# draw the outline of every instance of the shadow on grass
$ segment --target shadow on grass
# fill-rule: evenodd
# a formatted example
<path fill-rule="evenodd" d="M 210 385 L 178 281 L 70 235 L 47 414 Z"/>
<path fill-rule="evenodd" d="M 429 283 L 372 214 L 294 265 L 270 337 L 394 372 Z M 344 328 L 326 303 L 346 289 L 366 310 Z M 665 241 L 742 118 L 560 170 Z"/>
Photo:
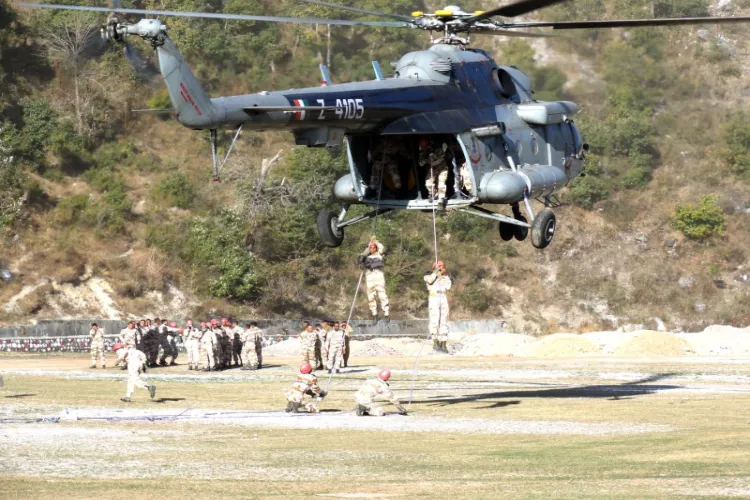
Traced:
<path fill-rule="evenodd" d="M 13 395 L 5 396 L 5 398 L 15 399 L 19 398 L 32 397 L 36 396 L 36 394 L 16 394 L 18 395 Z"/>
<path fill-rule="evenodd" d="M 500 391 L 459 396 L 436 396 L 421 400 L 414 400 L 412 404 L 428 404 L 436 406 L 444 406 L 463 403 L 478 402 L 497 399 L 516 398 L 595 398 L 613 401 L 625 400 L 635 396 L 642 396 L 680 388 L 682 387 L 677 385 L 643 385 L 673 376 L 676 373 L 665 373 L 650 376 L 637 381 L 614 385 L 595 385 L 523 390 Z M 498 402 L 484 408 L 496 408 L 508 405 Z"/>
<path fill-rule="evenodd" d="M 155 403 L 162 404 L 164 403 L 171 402 L 176 402 L 185 401 L 185 398 L 158 398 L 152 401 Z"/>

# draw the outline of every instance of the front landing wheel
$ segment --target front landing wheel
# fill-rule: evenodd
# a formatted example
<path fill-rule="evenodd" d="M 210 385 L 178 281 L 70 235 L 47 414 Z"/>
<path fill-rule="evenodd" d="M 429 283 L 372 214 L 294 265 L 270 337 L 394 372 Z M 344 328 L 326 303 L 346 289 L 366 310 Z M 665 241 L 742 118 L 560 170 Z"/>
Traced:
<path fill-rule="evenodd" d="M 553 212 L 549 209 L 545 209 L 537 215 L 532 224 L 531 229 L 531 235 L 532 245 L 539 249 L 544 249 L 552 242 L 556 228 L 556 218 Z"/>
<path fill-rule="evenodd" d="M 343 243 L 344 237 L 344 233 L 343 228 L 338 228 L 339 219 L 334 213 L 324 210 L 319 213 L 317 217 L 317 226 L 320 239 L 325 246 L 333 248 L 339 247 Z"/>

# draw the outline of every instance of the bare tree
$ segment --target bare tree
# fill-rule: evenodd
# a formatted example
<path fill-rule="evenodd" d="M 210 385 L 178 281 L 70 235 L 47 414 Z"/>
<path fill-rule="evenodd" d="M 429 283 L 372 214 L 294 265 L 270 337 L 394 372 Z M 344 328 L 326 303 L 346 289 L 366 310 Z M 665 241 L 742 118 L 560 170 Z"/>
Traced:
<path fill-rule="evenodd" d="M 89 15 L 77 13 L 66 17 L 62 24 L 45 26 L 42 30 L 43 42 L 51 58 L 72 71 L 72 75 L 74 87 L 74 101 L 77 131 L 81 135 L 84 131 L 84 119 L 81 83 L 81 68 L 84 55 L 98 36 L 98 28 Z"/>

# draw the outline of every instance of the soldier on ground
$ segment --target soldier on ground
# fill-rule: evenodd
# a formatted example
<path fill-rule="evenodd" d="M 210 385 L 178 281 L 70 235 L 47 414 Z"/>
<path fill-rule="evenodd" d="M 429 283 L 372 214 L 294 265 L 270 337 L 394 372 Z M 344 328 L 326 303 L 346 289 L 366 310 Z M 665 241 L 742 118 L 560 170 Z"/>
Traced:
<path fill-rule="evenodd" d="M 103 328 L 99 328 L 96 323 L 92 323 L 89 335 L 91 338 L 91 347 L 90 351 L 91 355 L 91 364 L 90 368 L 95 369 L 97 366 L 97 357 L 101 360 L 101 369 L 106 369 L 106 355 L 104 339 L 105 332 Z"/>
<path fill-rule="evenodd" d="M 380 300 L 380 306 L 383 312 L 385 322 L 389 322 L 389 300 L 386 293 L 384 271 L 384 262 L 383 257 L 385 252 L 385 248 L 373 235 L 367 249 L 358 257 L 358 262 L 364 267 L 365 273 L 368 304 L 374 321 L 378 321 L 378 310 L 376 298 Z"/>
<path fill-rule="evenodd" d="M 127 364 L 128 376 L 127 388 L 125 397 L 120 400 L 124 402 L 132 402 L 131 398 L 136 388 L 142 388 L 148 390 L 152 399 L 155 397 L 156 385 L 147 385 L 140 375 L 145 372 L 147 360 L 145 355 L 141 350 L 122 348 L 118 350 L 126 350 L 124 359 Z"/>
<path fill-rule="evenodd" d="M 296 413 L 300 411 L 300 405 L 309 413 L 318 413 L 318 408 L 313 401 L 305 403 L 306 396 L 317 397 L 317 401 L 321 401 L 328 393 L 318 385 L 318 379 L 312 372 L 312 366 L 308 363 L 302 363 L 299 368 L 299 373 L 291 388 L 287 391 L 286 396 L 288 403 L 286 411 Z"/>
<path fill-rule="evenodd" d="M 441 261 L 433 262 L 433 271 L 431 274 L 424 276 L 429 295 L 428 307 L 429 309 L 429 330 L 433 341 L 434 349 L 440 352 L 448 352 L 447 346 L 448 334 L 448 323 L 449 307 L 447 297 L 447 292 L 451 289 L 452 283 L 445 269 L 445 264 Z"/>
<path fill-rule="evenodd" d="M 229 331 L 231 341 L 232 349 L 233 366 L 236 367 L 242 366 L 243 360 L 241 356 L 243 344 L 241 337 L 243 330 L 236 319 L 231 320 L 231 327 Z"/>
<path fill-rule="evenodd" d="M 325 365 L 325 361 L 327 360 L 327 351 L 326 340 L 327 330 L 324 329 L 320 323 L 319 323 L 314 326 L 314 331 L 316 335 L 315 354 L 315 369 L 323 369 Z"/>
<path fill-rule="evenodd" d="M 183 336 L 188 358 L 189 370 L 198 370 L 198 368 L 200 357 L 200 339 L 202 336 L 202 332 L 194 326 L 193 321 L 189 319 L 187 322 L 186 328 L 180 332 Z"/>
<path fill-rule="evenodd" d="M 374 416 L 382 416 L 385 414 L 383 408 L 379 405 L 375 403 L 376 399 L 386 400 L 391 402 L 399 411 L 403 415 L 407 414 L 406 410 L 395 396 L 389 386 L 388 380 L 391 378 L 391 372 L 387 369 L 383 369 L 379 373 L 377 378 L 368 379 L 355 394 L 354 398 L 357 404 L 355 412 L 359 416 L 371 415 Z"/>
<path fill-rule="evenodd" d="M 345 322 L 343 322 L 341 326 L 342 329 L 345 333 L 345 339 L 343 351 L 343 366 L 348 368 L 348 362 L 350 354 L 350 348 L 351 334 L 353 331 L 352 327 Z"/>
<path fill-rule="evenodd" d="M 215 370 L 215 357 L 214 348 L 215 336 L 213 330 L 209 327 L 207 323 L 203 322 L 200 325 L 199 354 L 199 369 L 203 371 L 211 371 Z"/>
<path fill-rule="evenodd" d="M 340 373 L 340 369 L 343 361 L 343 352 L 345 341 L 345 331 L 340 329 L 340 324 L 335 322 L 332 330 L 328 333 L 327 340 L 328 355 L 327 364 L 328 373 L 331 374 L 334 369 L 336 374 Z"/>
<path fill-rule="evenodd" d="M 242 345 L 242 356 L 243 362 L 242 370 L 253 370 L 260 369 L 262 365 L 262 350 L 263 332 L 258 327 L 257 322 L 252 322 L 248 325 L 246 325 L 241 337 Z"/>
<path fill-rule="evenodd" d="M 314 332 L 312 326 L 306 321 L 303 323 L 304 329 L 299 335 L 302 359 L 303 363 L 313 363 L 315 358 L 315 347 L 317 336 Z"/>

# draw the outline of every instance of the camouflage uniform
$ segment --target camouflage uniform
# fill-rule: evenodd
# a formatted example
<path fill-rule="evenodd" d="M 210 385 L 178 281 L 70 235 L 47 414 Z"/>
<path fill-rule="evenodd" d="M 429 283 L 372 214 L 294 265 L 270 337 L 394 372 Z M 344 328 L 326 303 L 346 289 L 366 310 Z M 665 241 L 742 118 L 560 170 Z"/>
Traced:
<path fill-rule="evenodd" d="M 232 361 L 233 348 L 232 343 L 233 332 L 229 325 L 224 325 L 222 328 L 221 340 L 222 348 L 221 364 L 224 369 L 231 367 Z"/>
<path fill-rule="evenodd" d="M 468 162 L 464 162 L 460 168 L 460 174 L 462 182 L 462 186 L 465 191 L 468 194 L 472 193 L 473 188 L 473 184 L 470 169 Z"/>
<path fill-rule="evenodd" d="M 312 329 L 310 331 L 306 330 L 302 331 L 299 335 L 299 338 L 301 346 L 301 354 L 303 362 L 306 362 L 311 364 L 314 363 L 315 355 L 315 346 L 317 338 L 317 333 L 316 335 Z"/>
<path fill-rule="evenodd" d="M 202 369 L 206 371 L 212 371 L 216 369 L 215 358 L 215 336 L 214 331 L 210 328 L 206 328 L 201 331 L 199 347 L 199 369 Z"/>
<path fill-rule="evenodd" d="M 333 369 L 338 372 L 341 367 L 343 359 L 343 350 L 345 342 L 345 334 L 344 330 L 334 329 L 329 332 L 327 340 L 328 348 L 327 368 L 330 373 Z"/>
<path fill-rule="evenodd" d="M 377 317 L 377 307 L 376 296 L 380 301 L 381 308 L 385 317 L 389 317 L 389 300 L 386 293 L 385 284 L 383 256 L 385 252 L 385 247 L 377 241 L 373 240 L 377 248 L 376 252 L 371 252 L 369 244 L 367 249 L 360 255 L 360 261 L 363 265 L 365 269 L 366 286 L 368 302 L 372 316 Z"/>
<path fill-rule="evenodd" d="M 167 366 L 166 357 L 172 357 L 170 364 L 176 364 L 177 350 L 174 341 L 174 333 L 168 325 L 163 323 L 158 329 L 158 334 L 159 344 L 162 349 L 162 353 L 158 363 L 163 366 Z"/>
<path fill-rule="evenodd" d="M 262 361 L 262 345 L 263 331 L 256 327 L 249 327 L 241 333 L 242 349 L 243 370 L 254 370 L 260 368 Z"/>
<path fill-rule="evenodd" d="M 388 383 L 378 378 L 374 378 L 367 380 L 361 388 L 355 393 L 354 398 L 357 404 L 363 406 L 367 414 L 375 416 L 383 416 L 384 412 L 383 408 L 374 402 L 376 398 L 390 401 L 393 405 L 399 405 L 399 402 L 391 390 Z"/>
<path fill-rule="evenodd" d="M 314 331 L 316 335 L 315 356 L 315 367 L 318 369 L 323 369 L 325 360 L 327 360 L 327 354 L 326 337 L 327 331 L 322 327 L 316 327 Z"/>
<path fill-rule="evenodd" d="M 234 366 L 241 366 L 243 362 L 241 355 L 243 347 L 243 342 L 241 336 L 244 330 L 236 324 L 232 326 L 229 332 L 232 348 L 232 360 Z"/>
<path fill-rule="evenodd" d="M 91 358 L 91 368 L 96 368 L 97 362 L 97 357 L 99 357 L 101 361 L 101 367 L 102 369 L 106 368 L 106 355 L 104 339 L 105 332 L 103 328 L 97 328 L 96 330 L 92 328 L 89 333 L 91 340 L 91 346 L 90 350 Z"/>
<path fill-rule="evenodd" d="M 390 176 L 394 189 L 401 190 L 402 184 L 399 169 L 399 156 L 405 157 L 408 156 L 407 152 L 403 144 L 397 143 L 389 143 L 382 141 L 374 150 L 372 171 L 369 184 L 370 189 L 377 191 L 380 187 L 382 182 L 381 178 L 384 171 Z"/>
<path fill-rule="evenodd" d="M 348 368 L 348 362 L 350 355 L 350 348 L 351 334 L 353 330 L 351 326 L 347 325 L 345 332 L 345 341 L 343 351 L 343 366 Z"/>
<path fill-rule="evenodd" d="M 307 374 L 299 373 L 291 388 L 286 393 L 287 402 L 302 406 L 306 396 L 321 396 L 322 390 L 318 383 L 317 377 L 312 373 Z M 318 413 L 318 409 L 314 402 L 310 401 L 304 405 L 305 410 L 311 413 Z"/>
<path fill-rule="evenodd" d="M 223 328 L 218 326 L 211 329 L 214 339 L 213 347 L 214 351 L 215 369 L 217 370 L 223 367 L 223 362 L 224 356 L 223 351 L 224 347 L 223 338 L 224 332 Z"/>
<path fill-rule="evenodd" d="M 202 335 L 201 331 L 197 328 L 193 327 L 189 327 L 184 330 L 183 335 L 185 339 L 185 345 L 187 352 L 189 368 L 191 370 L 197 370 L 198 368 L 200 357 L 200 339 Z"/>
<path fill-rule="evenodd" d="M 420 165 L 427 168 L 429 176 L 425 181 L 425 185 L 431 198 L 436 198 L 440 201 L 444 200 L 446 196 L 446 184 L 448 176 L 448 167 L 445 155 L 446 155 L 447 145 L 443 143 L 443 148 L 422 150 L 420 154 Z M 437 194 L 435 191 L 435 179 L 437 179 Z"/>
<path fill-rule="evenodd" d="M 145 370 L 147 359 L 144 353 L 134 348 L 128 350 L 126 360 L 128 372 L 128 380 L 127 385 L 126 398 L 130 398 L 135 390 L 135 388 L 142 388 L 148 390 L 149 387 L 141 377 L 141 375 Z"/>
<path fill-rule="evenodd" d="M 429 330 L 433 340 L 439 342 L 447 342 L 448 338 L 448 323 L 449 307 L 446 292 L 451 289 L 452 283 L 450 279 L 447 275 L 441 275 L 436 271 L 424 277 L 429 294 Z"/>
<path fill-rule="evenodd" d="M 115 366 L 123 365 L 122 369 L 126 369 L 126 358 L 128 351 L 136 349 L 136 341 L 137 333 L 135 329 L 129 327 L 122 330 L 119 335 L 119 342 L 125 346 L 125 348 L 119 349 L 117 353 L 118 358 L 115 364 Z"/>

